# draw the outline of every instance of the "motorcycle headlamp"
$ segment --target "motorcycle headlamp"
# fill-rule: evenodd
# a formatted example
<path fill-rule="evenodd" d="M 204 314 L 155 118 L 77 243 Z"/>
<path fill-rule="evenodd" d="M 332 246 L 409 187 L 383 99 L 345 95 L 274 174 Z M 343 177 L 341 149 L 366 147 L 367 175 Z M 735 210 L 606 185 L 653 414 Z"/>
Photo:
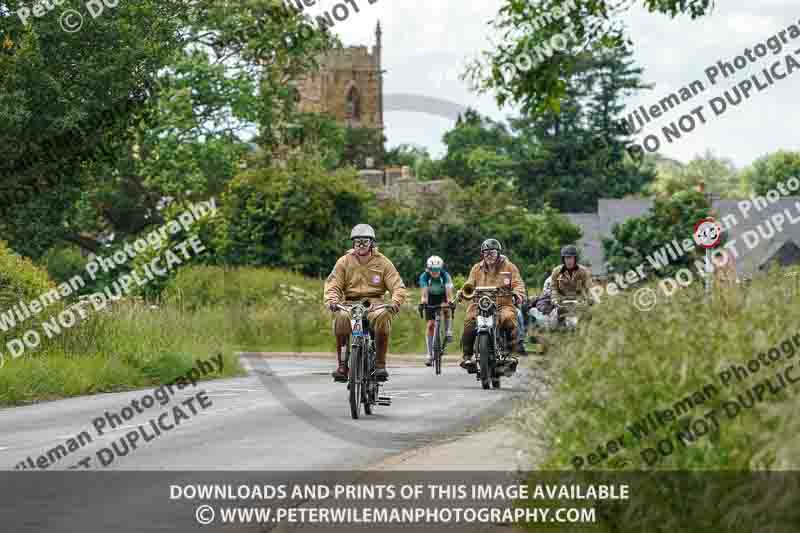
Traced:
<path fill-rule="evenodd" d="M 479 309 L 485 312 L 490 310 L 494 303 L 491 297 L 485 295 L 479 299 L 478 304 Z"/>

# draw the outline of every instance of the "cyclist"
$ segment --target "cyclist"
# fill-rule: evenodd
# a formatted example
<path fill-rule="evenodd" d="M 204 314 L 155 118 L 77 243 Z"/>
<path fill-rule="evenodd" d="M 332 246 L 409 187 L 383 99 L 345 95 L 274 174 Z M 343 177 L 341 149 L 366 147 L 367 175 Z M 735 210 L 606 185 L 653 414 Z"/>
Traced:
<path fill-rule="evenodd" d="M 337 348 L 337 368 L 332 374 L 335 381 L 346 381 L 348 370 L 347 365 L 342 356 L 342 350 L 346 345 L 351 333 L 350 314 L 337 308 L 340 303 L 357 303 L 367 299 L 373 304 L 382 304 L 385 292 L 390 292 L 392 301 L 390 307 L 368 312 L 368 319 L 375 333 L 376 365 L 375 378 L 380 381 L 387 381 L 386 358 L 392 321 L 406 299 L 407 292 L 401 277 L 390 260 L 376 250 L 374 229 L 368 224 L 358 224 L 352 229 L 350 237 L 354 248 L 338 259 L 324 286 L 324 303 L 334 314 L 334 330 Z"/>
<path fill-rule="evenodd" d="M 425 308 L 425 305 L 440 305 L 444 303 L 450 303 L 451 310 L 454 306 L 453 292 L 454 288 L 450 274 L 442 268 L 444 263 L 441 257 L 433 255 L 426 261 L 426 271 L 422 273 L 419 279 L 419 285 L 421 289 L 421 300 L 418 308 L 421 318 L 424 310 L 424 317 L 427 322 L 426 342 L 427 354 L 425 362 L 426 366 L 431 366 L 433 357 L 433 344 L 435 320 L 434 309 Z M 447 342 L 452 341 L 452 322 L 449 309 L 443 309 L 442 315 L 444 319 Z"/>
<path fill-rule="evenodd" d="M 480 248 L 483 260 L 472 267 L 467 282 L 474 287 L 483 286 L 503 287 L 508 286 L 512 292 L 512 296 L 503 296 L 498 299 L 500 327 L 510 332 L 512 350 L 518 350 L 519 343 L 517 338 L 519 334 L 517 322 L 517 312 L 513 300 L 521 304 L 525 298 L 524 288 L 518 268 L 505 256 L 500 254 L 502 247 L 496 239 L 491 238 L 484 241 Z M 476 363 L 473 359 L 474 344 L 477 326 L 477 306 L 476 302 L 471 302 L 467 310 L 462 338 L 463 360 L 460 366 L 468 370 L 474 368 Z M 504 282 L 508 278 L 508 285 Z"/>

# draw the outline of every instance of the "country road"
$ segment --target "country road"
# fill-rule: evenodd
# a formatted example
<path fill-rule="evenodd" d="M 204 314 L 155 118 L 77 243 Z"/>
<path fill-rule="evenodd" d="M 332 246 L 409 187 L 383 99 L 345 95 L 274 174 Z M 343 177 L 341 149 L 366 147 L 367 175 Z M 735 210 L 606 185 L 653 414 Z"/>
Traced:
<path fill-rule="evenodd" d="M 508 412 L 524 392 L 519 377 L 504 379 L 502 390 L 482 390 L 479 383 L 457 366 L 445 366 L 440 377 L 427 368 L 400 362 L 390 368 L 391 377 L 383 391 L 394 400 L 391 407 L 376 406 L 376 414 L 355 421 L 351 419 L 344 385 L 331 382 L 331 360 L 286 358 L 252 358 L 245 363 L 251 369 L 248 377 L 202 382 L 178 392 L 164 406 L 157 404 L 112 430 L 105 413 L 119 413 L 132 402 L 152 393 L 152 389 L 96 395 L 0 410 L 0 469 L 11 470 L 21 462 L 34 463 L 55 448 L 72 440 L 74 449 L 48 466 L 48 471 L 67 469 L 85 458 L 90 471 L 103 471 L 103 475 L 72 471 L 50 474 L 17 472 L 2 475 L 13 482 L 0 484 L 0 497 L 11 507 L 0 507 L 0 526 L 15 519 L 9 531 L 38 531 L 22 527 L 26 509 L 44 525 L 64 531 L 80 530 L 88 513 L 65 512 L 75 497 L 93 509 L 101 503 L 105 518 L 91 525 L 119 528 L 129 523 L 131 532 L 148 530 L 130 520 L 147 508 L 148 523 L 172 525 L 176 531 L 187 531 L 194 522 L 190 513 L 176 511 L 189 502 L 169 502 L 167 487 L 176 478 L 272 483 L 279 479 L 297 480 L 297 472 L 346 471 L 362 470 L 405 451 L 459 435 Z M 80 496 L 58 489 L 59 483 L 74 487 L 76 479 L 92 480 L 80 489 Z M 147 421 L 163 417 L 164 426 L 176 425 L 156 436 Z M 145 428 L 133 450 L 129 450 L 124 435 L 135 433 L 139 426 Z M 49 500 L 39 483 L 26 482 L 38 476 L 52 485 Z M 181 420 L 173 420 L 172 409 L 179 404 L 187 415 Z M 92 437 L 89 443 L 79 441 L 81 431 Z M 102 419 L 103 434 L 98 436 L 97 419 Z M 146 433 L 150 442 L 142 442 Z"/>

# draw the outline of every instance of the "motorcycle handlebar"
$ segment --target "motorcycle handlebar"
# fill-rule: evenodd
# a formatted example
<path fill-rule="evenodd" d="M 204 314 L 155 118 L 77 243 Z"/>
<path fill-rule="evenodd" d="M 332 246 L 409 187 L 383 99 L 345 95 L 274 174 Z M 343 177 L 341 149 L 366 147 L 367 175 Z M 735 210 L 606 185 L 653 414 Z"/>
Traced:
<path fill-rule="evenodd" d="M 387 304 L 380 304 L 375 306 L 360 304 L 370 311 L 376 311 L 381 309 L 391 307 Z M 356 304 L 351 305 L 337 304 L 337 309 L 349 312 Z"/>

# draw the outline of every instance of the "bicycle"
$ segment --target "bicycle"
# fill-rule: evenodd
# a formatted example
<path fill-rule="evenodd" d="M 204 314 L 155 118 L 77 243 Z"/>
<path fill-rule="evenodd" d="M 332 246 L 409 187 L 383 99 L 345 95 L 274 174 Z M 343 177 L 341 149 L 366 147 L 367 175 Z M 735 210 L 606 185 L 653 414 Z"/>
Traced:
<path fill-rule="evenodd" d="M 374 377 L 376 358 L 376 354 L 372 330 L 367 317 L 368 312 L 379 310 L 390 306 L 384 304 L 371 307 L 369 301 L 349 306 L 338 304 L 337 308 L 350 314 L 352 343 L 347 346 L 347 360 L 349 365 L 348 380 L 348 397 L 352 419 L 360 418 L 362 404 L 366 415 L 372 415 L 374 405 L 380 405 L 387 406 L 391 405 L 391 398 L 384 396 L 379 396 L 380 383 Z"/>
<path fill-rule="evenodd" d="M 441 375 L 441 368 L 442 358 L 446 349 L 447 341 L 446 335 L 442 335 L 442 327 L 441 312 L 444 307 L 449 307 L 453 315 L 450 320 L 454 319 L 455 306 L 451 303 L 444 303 L 436 305 L 431 305 L 425 304 L 423 308 L 433 310 L 434 314 L 434 334 L 432 350 L 433 352 L 433 365 L 435 369 L 435 375 Z"/>

